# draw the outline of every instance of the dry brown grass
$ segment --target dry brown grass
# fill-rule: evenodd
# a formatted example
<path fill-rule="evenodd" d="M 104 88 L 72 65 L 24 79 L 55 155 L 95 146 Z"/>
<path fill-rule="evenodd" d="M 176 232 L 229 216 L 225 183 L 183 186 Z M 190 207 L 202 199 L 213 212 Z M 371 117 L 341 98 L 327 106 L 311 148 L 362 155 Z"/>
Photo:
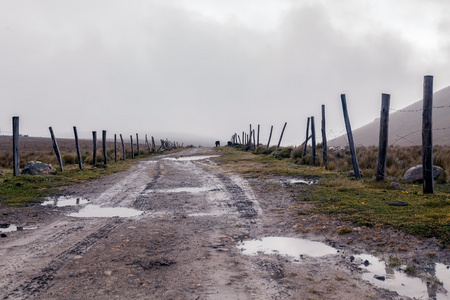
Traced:
<path fill-rule="evenodd" d="M 422 155 L 421 146 L 392 146 L 388 149 L 386 169 L 388 177 L 399 178 L 410 168 L 416 165 L 422 164 Z M 375 177 L 378 155 L 378 147 L 373 146 L 367 147 L 362 146 L 356 149 L 358 162 L 360 168 L 363 172 L 365 177 Z M 335 170 L 345 172 L 353 170 L 350 152 L 348 148 L 342 149 L 337 148 L 328 150 L 328 165 L 330 170 Z M 444 146 L 435 146 L 433 149 L 433 159 L 434 165 L 440 166 L 446 171 L 450 170 L 450 147 Z M 309 146 L 307 156 L 302 158 L 296 158 L 297 164 L 310 164 L 311 160 L 311 149 Z M 316 161 L 318 166 L 323 166 L 322 159 L 322 148 L 317 149 L 317 157 Z"/>
<path fill-rule="evenodd" d="M 20 137 L 19 141 L 20 161 L 20 168 L 22 168 L 30 161 L 36 160 L 56 166 L 58 163 L 53 148 L 52 142 L 50 138 Z M 5 169 L 13 169 L 13 164 L 12 141 L 12 136 L 0 136 L 0 168 Z M 78 162 L 74 139 L 57 139 L 58 146 L 60 150 L 64 165 L 77 164 Z M 93 145 L 92 140 L 79 140 L 82 162 L 85 164 L 92 164 Z M 107 149 L 107 155 L 109 160 L 114 160 L 114 144 L 111 140 L 106 143 Z M 97 162 L 103 162 L 102 147 L 102 143 L 100 139 L 97 143 Z M 118 159 L 122 159 L 122 150 L 121 143 L 118 142 L 117 147 L 118 155 Z M 131 150 L 130 143 L 124 141 L 128 158 Z M 144 144 L 140 144 L 140 152 L 144 152 Z"/>

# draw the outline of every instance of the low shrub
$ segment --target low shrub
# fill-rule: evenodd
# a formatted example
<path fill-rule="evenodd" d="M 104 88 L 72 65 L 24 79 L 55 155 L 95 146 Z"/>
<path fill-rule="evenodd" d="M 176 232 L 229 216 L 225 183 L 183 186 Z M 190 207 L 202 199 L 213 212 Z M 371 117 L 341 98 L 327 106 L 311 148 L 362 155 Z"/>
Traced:
<path fill-rule="evenodd" d="M 270 155 L 275 158 L 280 159 L 290 158 L 291 154 L 292 148 L 280 148 L 280 149 L 273 151 Z"/>

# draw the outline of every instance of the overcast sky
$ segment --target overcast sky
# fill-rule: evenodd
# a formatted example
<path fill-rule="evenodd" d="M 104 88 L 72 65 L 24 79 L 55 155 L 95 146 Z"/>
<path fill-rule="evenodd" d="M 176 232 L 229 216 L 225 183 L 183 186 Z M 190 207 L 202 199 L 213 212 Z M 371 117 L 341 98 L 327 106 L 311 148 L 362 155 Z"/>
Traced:
<path fill-rule="evenodd" d="M 11 134 L 11 116 L 20 116 L 20 133 L 35 136 L 49 136 L 48 127 L 52 125 L 57 137 L 73 137 L 72 126 L 77 126 L 81 137 L 88 138 L 92 130 L 108 129 L 108 134 L 121 133 L 125 136 L 136 133 L 188 142 L 193 134 L 224 142 L 235 132 L 241 133 L 250 124 L 261 124 L 261 138 L 265 143 L 272 125 L 277 140 L 284 122 L 288 122 L 284 144 L 297 145 L 304 139 L 307 116 L 316 116 L 316 130 L 320 132 L 321 105 L 326 104 L 328 138 L 345 129 L 339 94 L 346 93 L 352 128 L 357 128 L 380 116 L 381 93 L 391 93 L 391 108 L 401 108 L 422 99 L 423 75 L 434 75 L 434 91 L 450 85 L 450 2 L 446 0 L 220 0 L 47 1 L 0 1 L 0 130 L 2 134 Z"/>

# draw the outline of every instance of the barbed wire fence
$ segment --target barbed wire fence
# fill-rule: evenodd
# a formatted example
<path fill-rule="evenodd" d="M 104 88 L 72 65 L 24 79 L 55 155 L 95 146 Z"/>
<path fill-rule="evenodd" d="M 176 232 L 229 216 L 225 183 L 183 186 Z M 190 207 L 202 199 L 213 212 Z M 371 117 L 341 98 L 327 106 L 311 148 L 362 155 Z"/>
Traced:
<path fill-rule="evenodd" d="M 413 109 L 403 109 L 389 108 L 389 103 L 390 95 L 383 93 L 382 101 L 387 95 L 386 107 L 383 102 L 381 111 L 382 115 L 388 116 L 386 124 L 382 124 L 380 119 L 380 131 L 382 126 L 386 126 L 386 133 L 384 138 L 384 147 L 388 147 L 388 126 L 389 112 L 400 113 L 418 113 L 422 112 L 422 128 L 414 130 L 404 134 L 397 134 L 391 142 L 389 146 L 395 146 L 402 141 L 406 141 L 413 145 L 418 143 L 412 140 L 412 136 L 422 131 L 422 152 L 424 176 L 424 181 L 428 181 L 431 175 L 431 189 L 427 189 L 424 182 L 424 193 L 433 192 L 432 182 L 433 180 L 432 169 L 432 133 L 450 130 L 450 126 L 433 128 L 431 118 L 433 110 L 437 110 L 450 109 L 450 105 L 444 105 L 432 106 L 433 96 L 433 76 L 424 76 L 424 91 L 423 108 Z M 349 128 L 346 123 L 347 130 L 339 130 L 327 129 L 327 137 L 334 140 L 342 137 L 347 147 L 352 148 L 353 141 L 352 134 L 347 132 Z M 384 179 L 386 175 L 386 151 L 384 151 L 384 166 L 382 170 L 378 161 L 377 164 L 377 181 L 379 171 Z M 340 96 L 343 101 L 344 117 L 348 121 L 346 114 L 345 94 Z M 308 121 L 306 138 L 302 145 L 308 143 L 310 138 L 308 133 L 309 125 Z M 357 155 L 354 150 L 351 153 L 353 161 Z M 379 154 L 380 156 L 382 142 L 380 137 L 379 146 Z M 326 142 L 320 135 L 315 135 L 318 141 L 321 139 Z M 355 176 L 358 177 L 356 174 L 357 166 L 355 169 Z M 352 140 L 350 143 L 348 135 Z M 346 150 L 343 154 L 346 155 Z M 327 154 L 324 151 L 324 156 Z M 328 147 L 331 149 L 334 147 Z M 431 167 L 429 164 L 431 161 Z"/>

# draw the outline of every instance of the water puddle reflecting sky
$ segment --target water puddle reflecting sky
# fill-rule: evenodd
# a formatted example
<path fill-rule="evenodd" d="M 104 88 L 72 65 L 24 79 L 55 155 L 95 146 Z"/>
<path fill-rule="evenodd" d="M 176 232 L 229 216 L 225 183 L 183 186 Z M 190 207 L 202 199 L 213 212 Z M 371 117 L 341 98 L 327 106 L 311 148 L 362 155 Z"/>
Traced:
<path fill-rule="evenodd" d="M 89 203 L 89 200 L 84 198 L 79 197 L 67 196 L 62 196 L 57 198 L 51 199 L 44 201 L 41 205 L 45 206 L 52 205 L 59 207 L 70 206 L 83 205 Z"/>
<path fill-rule="evenodd" d="M 27 227 L 19 226 L 12 224 L 0 224 L 0 232 L 4 233 L 9 232 L 13 232 L 23 230 L 32 230 L 38 228 L 36 227 Z"/>
<path fill-rule="evenodd" d="M 221 155 L 201 155 L 199 156 L 194 156 L 178 157 L 174 157 L 164 158 L 164 160 L 179 161 L 193 161 L 207 159 L 217 157 Z"/>
<path fill-rule="evenodd" d="M 96 205 L 87 205 L 78 212 L 74 213 L 68 214 L 68 216 L 75 217 L 87 218 L 92 217 L 132 217 L 142 215 L 144 211 L 141 211 L 129 208 L 119 207 L 103 207 Z"/>
<path fill-rule="evenodd" d="M 183 192 L 192 193 L 199 193 L 211 191 L 216 190 L 215 188 L 211 187 L 178 187 L 180 188 L 166 189 L 162 189 L 152 190 L 152 192 L 165 193 L 179 193 Z"/>
<path fill-rule="evenodd" d="M 297 184 L 312 185 L 316 183 L 316 180 L 310 179 L 292 179 L 288 182 L 291 184 Z"/>
<path fill-rule="evenodd" d="M 385 262 L 374 256 L 365 254 L 355 255 L 356 258 L 360 258 L 364 263 L 360 267 L 367 269 L 368 272 L 362 274 L 362 278 L 379 287 L 394 291 L 395 291 L 400 295 L 422 299 L 438 299 L 436 300 L 450 299 L 450 294 L 437 293 L 435 288 L 418 278 L 409 276 L 403 272 L 387 266 Z M 450 270 L 444 264 L 437 263 L 430 269 L 429 274 L 434 276 L 443 283 L 444 288 L 449 289 L 450 285 Z"/>
<path fill-rule="evenodd" d="M 289 256 L 296 258 L 300 257 L 302 255 L 313 257 L 319 257 L 337 253 L 336 249 L 323 243 L 302 239 L 286 237 L 266 237 L 259 240 L 246 241 L 238 245 L 238 248 L 241 249 L 243 254 L 250 255 L 257 255 L 258 253 L 273 254 L 279 254 Z"/>

